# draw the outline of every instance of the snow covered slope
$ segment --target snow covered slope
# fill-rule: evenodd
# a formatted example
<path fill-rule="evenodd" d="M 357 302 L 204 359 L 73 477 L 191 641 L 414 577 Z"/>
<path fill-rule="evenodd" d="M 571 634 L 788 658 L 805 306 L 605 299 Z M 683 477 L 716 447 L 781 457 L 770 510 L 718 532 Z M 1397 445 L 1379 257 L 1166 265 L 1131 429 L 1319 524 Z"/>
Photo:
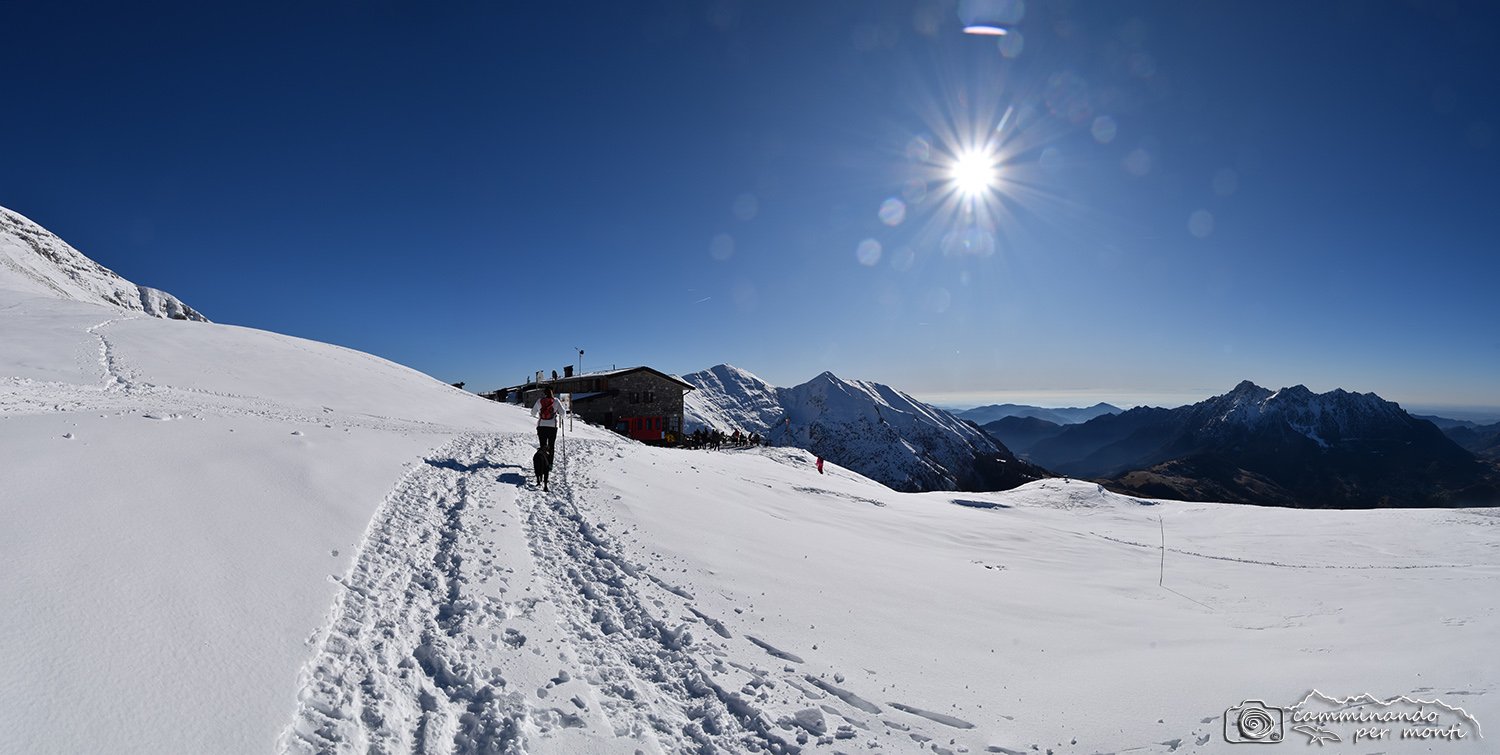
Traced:
<path fill-rule="evenodd" d="M 901 491 L 1006 489 L 1046 476 L 1043 471 L 1017 460 L 1004 446 L 951 414 L 921 402 L 904 393 L 878 383 L 842 380 L 829 371 L 793 388 L 775 388 L 747 371 L 726 364 L 688 375 L 683 379 L 699 387 L 685 398 L 686 426 L 759 433 L 775 445 L 802 448 Z"/>
<path fill-rule="evenodd" d="M 85 256 L 53 234 L 20 214 L 0 206 L 0 285 L 14 290 L 103 305 L 162 318 L 207 321 L 202 315 L 166 292 L 132 283 Z"/>
<path fill-rule="evenodd" d="M 347 349 L 248 329 L 154 318 L 116 306 L 20 292 L 14 285 L 0 287 L 0 603 L 0 723 L 6 752 L 269 752 L 294 708 L 298 670 L 313 653 L 306 640 L 317 632 L 339 587 L 327 578 L 347 571 L 371 519 L 392 486 L 429 451 L 469 432 L 527 434 L 532 422 L 521 412 L 464 393 L 410 369 Z"/>
<path fill-rule="evenodd" d="M 0 284 L 0 751 L 23 753 L 315 753 L 1040 752 L 1237 752 L 1223 740 L 1225 709 L 1251 698 L 1289 707 L 1315 688 L 1338 697 L 1407 695 L 1465 708 L 1426 707 L 1468 734 L 1463 741 L 1373 743 L 1358 751 L 1472 753 L 1492 751 L 1500 663 L 1491 651 L 1500 623 L 1491 595 L 1500 576 L 1500 521 L 1491 510 L 1307 511 L 1143 500 L 1111 494 L 1092 484 L 1048 479 L 1002 493 L 899 493 L 833 463 L 820 476 L 809 453 L 794 449 L 691 451 L 648 447 L 582 424 L 565 430 L 549 495 L 531 484 L 532 418 L 515 407 L 487 402 L 396 364 L 346 349 L 244 328 L 171 321 Z M 814 394 L 833 407 L 875 387 L 827 381 Z"/>

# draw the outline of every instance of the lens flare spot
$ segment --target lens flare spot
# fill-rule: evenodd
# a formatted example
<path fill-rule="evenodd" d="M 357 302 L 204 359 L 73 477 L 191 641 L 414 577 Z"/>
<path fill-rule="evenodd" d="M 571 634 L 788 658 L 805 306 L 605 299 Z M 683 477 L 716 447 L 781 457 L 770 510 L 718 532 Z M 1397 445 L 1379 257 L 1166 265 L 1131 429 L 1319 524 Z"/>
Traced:
<path fill-rule="evenodd" d="M 1091 133 L 1096 142 L 1103 144 L 1107 144 L 1113 141 L 1117 134 L 1117 125 L 1114 119 L 1109 116 L 1100 116 L 1094 119 L 1091 129 Z"/>
<path fill-rule="evenodd" d="M 1157 68 L 1155 61 L 1148 53 L 1142 51 L 1131 54 L 1127 61 L 1127 68 L 1133 76 L 1143 79 L 1150 79 L 1155 75 Z"/>
<path fill-rule="evenodd" d="M 711 241 L 709 250 L 711 258 L 717 261 L 722 262 L 729 260 L 734 255 L 735 249 L 735 244 L 732 236 L 726 233 L 720 233 L 713 237 Z"/>
<path fill-rule="evenodd" d="M 748 221 L 754 218 L 759 212 L 759 204 L 758 199 L 753 193 L 743 193 L 736 198 L 731 208 L 733 215 L 738 219 L 742 221 Z"/>
<path fill-rule="evenodd" d="M 1137 148 L 1126 155 L 1122 163 L 1124 170 L 1131 175 L 1142 177 L 1150 173 L 1152 166 L 1152 160 L 1150 154 L 1143 149 Z"/>
<path fill-rule="evenodd" d="M 909 141 L 906 148 L 906 154 L 909 160 L 918 163 L 927 163 L 931 158 L 931 143 L 924 137 L 920 136 L 916 136 Z"/>
<path fill-rule="evenodd" d="M 880 243 L 873 239 L 865 239 L 859 243 L 856 249 L 856 258 L 860 264 L 869 267 L 873 267 L 879 263 L 882 253 L 882 247 Z"/>
<path fill-rule="evenodd" d="M 940 245 L 944 255 L 950 257 L 974 256 L 983 258 L 992 256 L 996 248 L 995 235 L 985 228 L 971 224 L 952 231 L 944 235 Z"/>
<path fill-rule="evenodd" d="M 908 204 L 914 205 L 919 204 L 926 199 L 928 192 L 927 182 L 921 179 L 913 179 L 906 181 L 903 186 L 902 193 Z"/>
<path fill-rule="evenodd" d="M 878 212 L 879 219 L 886 225 L 892 227 L 899 226 L 906 218 L 906 205 L 899 199 L 893 197 L 887 199 L 882 203 Z"/>
<path fill-rule="evenodd" d="M 1198 210 L 1191 214 L 1188 223 L 1188 227 L 1191 234 L 1198 238 L 1207 238 L 1213 233 L 1215 222 L 1214 217 L 1208 210 Z"/>
<path fill-rule="evenodd" d="M 1020 56 L 1024 48 L 1024 35 L 1019 29 L 1010 29 L 1008 33 L 997 40 L 997 47 L 1003 58 L 1014 59 Z"/>
<path fill-rule="evenodd" d="M 758 307 L 758 290 L 752 282 L 746 281 L 739 281 L 733 286 L 731 296 L 736 308 L 742 313 L 753 313 Z"/>
<path fill-rule="evenodd" d="M 1082 77 L 1070 71 L 1064 71 L 1050 75 L 1044 93 L 1044 99 L 1050 111 L 1055 115 L 1077 124 L 1081 124 L 1088 121 L 1092 115 L 1092 108 L 1090 102 L 1090 87 Z"/>
<path fill-rule="evenodd" d="M 1001 36 L 1009 33 L 1025 16 L 1025 0 L 959 0 L 958 14 L 964 33 L 985 36 Z"/>
<path fill-rule="evenodd" d="M 964 33 L 973 35 L 984 36 L 1003 36 L 1008 32 L 1007 28 L 998 24 L 981 22 L 966 25 L 963 29 Z"/>
<path fill-rule="evenodd" d="M 926 37 L 936 37 L 943 23 L 943 13 L 938 7 L 931 5 L 926 6 L 920 6 L 913 12 L 913 29 L 919 34 Z"/>
<path fill-rule="evenodd" d="M 1211 184 L 1214 193 L 1220 196 L 1229 196 L 1235 193 L 1238 188 L 1238 173 L 1232 169 L 1225 168 L 1216 171 L 1212 179 Z"/>

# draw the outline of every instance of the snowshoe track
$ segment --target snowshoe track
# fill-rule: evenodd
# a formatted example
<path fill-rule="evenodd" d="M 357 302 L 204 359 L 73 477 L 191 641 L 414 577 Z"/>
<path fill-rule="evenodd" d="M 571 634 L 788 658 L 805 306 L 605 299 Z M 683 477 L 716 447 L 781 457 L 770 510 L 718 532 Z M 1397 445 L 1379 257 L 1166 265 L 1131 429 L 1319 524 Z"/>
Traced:
<path fill-rule="evenodd" d="M 305 669 L 296 718 L 282 735 L 280 750 L 301 753 L 419 753 L 522 752 L 528 709 L 523 694 L 507 689 L 504 679 L 481 672 L 476 663 L 482 647 L 475 641 L 478 629 L 504 615 L 489 601 L 478 598 L 465 589 L 475 576 L 463 566 L 472 553 L 471 530 L 480 513 L 475 506 L 494 485 L 492 458 L 514 457 L 525 443 L 519 438 L 466 436 L 458 439 L 414 468 L 394 489 L 375 516 L 338 599 L 316 655 Z"/>
<path fill-rule="evenodd" d="M 618 735 L 652 739 L 667 752 L 798 752 L 800 748 L 775 733 L 770 719 L 749 700 L 716 684 L 689 649 L 695 641 L 687 624 L 669 625 L 651 613 L 636 587 L 652 577 L 643 568 L 630 562 L 602 528 L 589 523 L 573 502 L 575 486 L 588 486 L 581 470 L 570 469 L 566 455 L 560 453 L 561 476 L 554 470 L 553 494 L 524 495 L 519 499 L 532 551 L 555 597 L 587 680 L 597 688 Z M 585 453 L 591 449 L 607 450 L 605 444 L 571 441 L 566 454 Z"/>
<path fill-rule="evenodd" d="M 519 461 L 530 457 L 535 441 L 528 436 L 468 435 L 430 454 L 398 483 L 375 514 L 342 588 L 301 679 L 297 710 L 277 745 L 285 753 L 519 753 L 549 749 L 549 738 L 591 727 L 624 752 L 797 752 L 753 701 L 718 685 L 700 662 L 688 624 L 671 625 L 651 613 L 639 591 L 656 589 L 648 574 L 628 560 L 602 527 L 592 525 L 574 504 L 569 455 L 589 452 L 595 444 L 570 441 L 559 453 L 549 494 L 536 489 Z M 512 568 L 497 566 L 495 552 L 509 517 L 519 526 L 509 530 Z M 517 679 L 531 678 L 555 659 L 565 667 L 539 688 Z M 501 598 L 511 586 L 509 573 L 518 581 L 511 600 Z M 573 695 L 557 708 L 548 701 Z M 515 664 L 502 674 L 505 657 Z"/>

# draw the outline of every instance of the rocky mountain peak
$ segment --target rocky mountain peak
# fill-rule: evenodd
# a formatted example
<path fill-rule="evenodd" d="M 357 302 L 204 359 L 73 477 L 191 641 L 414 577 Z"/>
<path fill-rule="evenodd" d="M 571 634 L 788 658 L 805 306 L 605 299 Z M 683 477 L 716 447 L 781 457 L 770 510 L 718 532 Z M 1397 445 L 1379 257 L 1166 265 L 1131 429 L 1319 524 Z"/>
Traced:
<path fill-rule="evenodd" d="M 166 319 L 208 321 L 205 317 L 170 294 L 150 287 L 134 284 L 80 252 L 35 222 L 16 212 L 0 207 L 0 287 L 38 295 L 92 303 Z"/>
<path fill-rule="evenodd" d="M 920 401 L 903 392 L 880 383 L 841 379 L 828 370 L 800 385 L 788 388 L 723 379 L 728 367 L 724 365 L 683 377 L 698 388 L 685 397 L 685 428 L 706 427 L 759 433 L 774 445 L 800 447 L 901 491 L 1007 489 L 1042 476 L 1042 472 L 1018 460 L 1004 446 L 954 415 Z"/>

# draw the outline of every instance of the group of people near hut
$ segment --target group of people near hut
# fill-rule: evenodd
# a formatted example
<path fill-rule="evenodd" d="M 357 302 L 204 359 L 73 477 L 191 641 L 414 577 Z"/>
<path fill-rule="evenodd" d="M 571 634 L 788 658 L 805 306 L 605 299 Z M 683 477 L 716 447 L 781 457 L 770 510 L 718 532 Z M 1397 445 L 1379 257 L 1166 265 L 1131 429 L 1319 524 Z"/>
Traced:
<path fill-rule="evenodd" d="M 700 427 L 684 439 L 684 446 L 690 448 L 698 448 L 747 447 L 767 445 L 764 438 L 757 433 L 743 433 L 737 428 L 728 434 L 716 429 L 704 428 Z"/>

